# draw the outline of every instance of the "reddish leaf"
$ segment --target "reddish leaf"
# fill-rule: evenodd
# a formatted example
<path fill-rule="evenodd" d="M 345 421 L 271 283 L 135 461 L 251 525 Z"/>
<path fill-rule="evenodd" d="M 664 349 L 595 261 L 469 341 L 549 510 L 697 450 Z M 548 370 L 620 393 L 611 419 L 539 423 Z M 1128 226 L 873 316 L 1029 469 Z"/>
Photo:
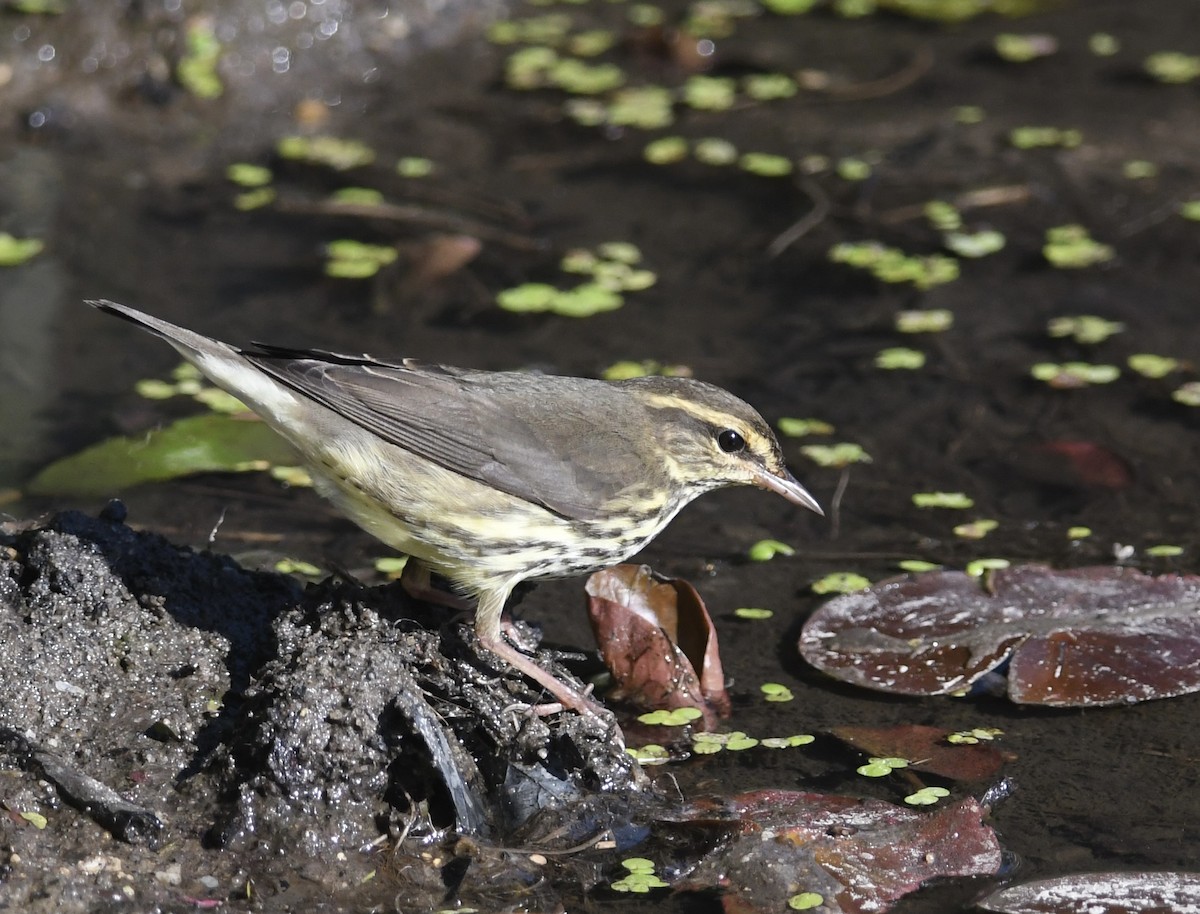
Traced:
<path fill-rule="evenodd" d="M 993 829 L 983 824 L 984 810 L 971 798 L 926 814 L 878 800 L 782 790 L 767 790 L 738 795 L 723 802 L 722 813 L 742 820 L 741 835 L 711 851 L 677 888 L 699 890 L 719 886 L 726 890 L 725 911 L 740 914 L 785 910 L 788 897 L 801 892 L 816 892 L 824 897 L 824 911 L 864 914 L 886 911 L 894 901 L 935 877 L 989 875 L 1000 870 L 1001 850 Z M 713 809 L 697 809 L 704 817 L 712 817 Z"/>
<path fill-rule="evenodd" d="M 1048 442 L 1036 446 L 1031 450 L 1035 460 L 1025 469 L 1030 470 L 1029 475 L 1060 484 L 1113 489 L 1124 489 L 1133 482 L 1133 471 L 1127 462 L 1115 453 L 1092 442 L 1061 440 Z"/>
<path fill-rule="evenodd" d="M 1042 880 L 1008 887 L 992 893 L 978 903 L 982 909 L 1007 914 L 1183 914 L 1200 911 L 1200 875 L 1188 873 L 1156 872 L 1117 872 L 1109 873 L 1083 874 Z"/>
<path fill-rule="evenodd" d="M 1152 577 L 1132 569 L 1100 567 L 1058 571 L 1036 565 L 999 570 L 990 576 L 990 594 L 973 578 L 960 572 L 938 572 L 890 579 L 865 590 L 829 601 L 806 622 L 800 641 L 800 652 L 809 663 L 842 680 L 888 692 L 929 695 L 961 692 L 1008 659 L 1008 693 L 1014 702 L 1066 706 L 1108 705 L 1175 696 L 1200 689 L 1200 578 L 1171 575 Z"/>
<path fill-rule="evenodd" d="M 730 709 L 713 623 L 699 595 L 688 582 L 659 577 L 648 566 L 625 564 L 593 574 L 587 582 L 590 620 L 602 655 L 617 682 L 615 696 L 647 709 L 670 709 L 689 706 L 705 710 L 705 723 L 711 726 L 717 716 L 728 716 Z"/>
<path fill-rule="evenodd" d="M 910 760 L 909 769 L 926 772 L 955 781 L 988 781 L 994 778 L 1008 758 L 995 747 L 987 744 L 952 744 L 945 741 L 951 731 L 936 727 L 917 725 L 899 725 L 894 727 L 880 728 L 845 726 L 833 729 L 833 735 L 870 756 L 903 758 Z"/>

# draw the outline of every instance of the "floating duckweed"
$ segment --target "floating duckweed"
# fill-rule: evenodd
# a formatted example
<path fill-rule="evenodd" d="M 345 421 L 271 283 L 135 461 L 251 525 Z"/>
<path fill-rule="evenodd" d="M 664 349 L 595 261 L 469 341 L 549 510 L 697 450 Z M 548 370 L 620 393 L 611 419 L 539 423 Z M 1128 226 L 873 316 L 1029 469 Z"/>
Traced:
<path fill-rule="evenodd" d="M 783 417 L 778 420 L 776 424 L 780 433 L 788 437 L 804 437 L 810 435 L 831 435 L 835 430 L 834 426 L 827 422 L 817 419 L 805 419 L 789 417 Z"/>
<path fill-rule="evenodd" d="M 817 0 L 762 0 L 763 7 L 769 11 L 779 15 L 801 15 L 807 13 L 815 7 Z"/>
<path fill-rule="evenodd" d="M 763 738 L 759 744 L 766 748 L 792 748 L 810 744 L 815 741 L 815 736 L 808 734 L 797 734 L 787 737 L 775 737 Z"/>
<path fill-rule="evenodd" d="M 644 129 L 655 129 L 665 127 L 673 122 L 671 94 L 664 88 L 656 86 L 643 86 L 623 89 L 615 93 L 607 110 L 607 122 L 617 126 L 626 126 Z"/>
<path fill-rule="evenodd" d="M 1133 180 L 1140 180 L 1152 178 L 1158 175 L 1158 166 L 1152 162 L 1145 160 L 1131 160 L 1126 162 L 1122 166 L 1122 173 L 1124 177 Z"/>
<path fill-rule="evenodd" d="M 1001 558 L 981 558 L 969 562 L 964 569 L 967 574 L 975 577 L 979 577 L 991 571 L 999 570 L 1010 567 L 1011 563 L 1009 560 Z"/>
<path fill-rule="evenodd" d="M 206 17 L 195 17 L 186 26 L 186 50 L 176 66 L 176 76 L 180 84 L 195 97 L 206 100 L 211 100 L 220 97 L 223 92 L 223 84 L 216 70 L 221 48 L 214 31 L 212 19 Z"/>
<path fill-rule="evenodd" d="M 522 30 L 520 21 L 508 19 L 503 19 L 493 22 L 488 28 L 486 34 L 487 40 L 495 44 L 506 45 L 518 43 L 522 40 Z"/>
<path fill-rule="evenodd" d="M 561 58 L 547 71 L 546 75 L 550 83 L 569 93 L 584 95 L 597 95 L 608 92 L 622 85 L 625 80 L 625 73 L 614 63 L 589 64 L 577 58 Z"/>
<path fill-rule="evenodd" d="M 659 26 L 665 21 L 665 13 L 659 7 L 649 3 L 638 3 L 630 6 L 628 10 L 628 18 L 634 25 L 644 28 Z"/>
<path fill-rule="evenodd" d="M 715 77 L 700 75 L 692 75 L 683 85 L 683 102 L 691 107 L 700 110 L 719 111 L 731 108 L 736 98 L 736 85 L 733 79 L 725 77 Z"/>
<path fill-rule="evenodd" d="M 980 258 L 999 251 L 1006 245 L 1006 239 L 1002 232 L 988 229 L 975 232 L 951 232 L 946 234 L 943 239 L 946 247 L 954 253 L 962 257 L 973 258 Z"/>
<path fill-rule="evenodd" d="M 635 361 L 631 360 L 618 361 L 602 371 L 601 378 L 612 381 L 651 376 L 676 377 L 693 377 L 693 372 L 688 366 L 677 364 L 665 364 L 652 360 Z"/>
<path fill-rule="evenodd" d="M 595 98 L 569 98 L 563 104 L 563 109 L 568 118 L 585 127 L 597 127 L 608 122 L 608 106 Z"/>
<path fill-rule="evenodd" d="M 733 143 L 725 139 L 709 137 L 697 140 L 693 150 L 693 155 L 698 162 L 713 166 L 725 166 L 733 164 L 738 160 L 738 152 Z"/>
<path fill-rule="evenodd" d="M 378 189 L 363 187 L 344 187 L 336 190 L 330 195 L 330 199 L 334 202 L 360 206 L 378 206 L 384 202 L 384 195 Z"/>
<path fill-rule="evenodd" d="M 749 98 L 760 101 L 778 100 L 794 96 L 798 90 L 796 82 L 790 77 L 781 73 L 766 73 L 764 74 L 752 74 L 743 78 L 742 85 L 743 90 Z"/>
<path fill-rule="evenodd" d="M 765 608 L 749 607 L 741 607 L 734 610 L 734 615 L 738 618 L 746 620 L 766 620 L 773 617 L 773 611 Z"/>
<path fill-rule="evenodd" d="M 913 370 L 923 368 L 927 359 L 924 353 L 910 348 L 902 347 L 891 347 L 878 352 L 875 358 L 875 367 L 886 370 Z"/>
<path fill-rule="evenodd" d="M 276 199 L 277 193 L 273 187 L 262 187 L 257 189 L 243 192 L 236 195 L 233 201 L 234 209 L 245 212 L 261 208 L 270 204 Z"/>
<path fill-rule="evenodd" d="M 950 795 L 950 791 L 944 787 L 934 786 L 929 786 L 920 789 L 904 798 L 905 803 L 912 805 L 934 805 L 941 799 Z"/>
<path fill-rule="evenodd" d="M 877 6 L 876 0 L 834 0 L 833 8 L 835 13 L 844 18 L 861 18 L 872 15 L 875 11 Z"/>
<path fill-rule="evenodd" d="M 940 508 L 962 510 L 968 509 L 974 506 L 973 500 L 964 493 L 958 492 L 936 491 L 932 492 L 921 492 L 912 494 L 912 503 L 919 508 Z"/>
<path fill-rule="evenodd" d="M 788 898 L 787 903 L 789 909 L 797 911 L 809 910 L 821 906 L 824 902 L 824 898 L 821 894 L 814 892 L 801 892 Z"/>
<path fill-rule="evenodd" d="M 653 862 L 644 858 L 630 858 L 621 862 L 629 875 L 613 882 L 610 886 L 615 892 L 646 893 L 655 888 L 669 888 L 668 884 L 655 875 Z"/>
<path fill-rule="evenodd" d="M 960 537 L 967 539 L 982 539 L 990 532 L 998 527 L 999 522 L 993 519 L 980 519 L 964 524 L 958 525 L 953 528 L 955 534 Z"/>
<path fill-rule="evenodd" d="M 632 243 L 620 241 L 602 242 L 597 248 L 597 253 L 600 257 L 613 262 L 633 265 L 641 262 L 643 256 L 639 248 Z"/>
<path fill-rule="evenodd" d="M 839 593 L 843 594 L 850 593 L 865 589 L 870 586 L 870 580 L 859 574 L 848 572 L 834 572 L 812 583 L 811 588 L 814 593 L 820 594 Z"/>
<path fill-rule="evenodd" d="M 742 751 L 753 748 L 759 744 L 758 740 L 747 735 L 740 731 L 729 733 L 724 745 L 726 750 L 733 751 Z"/>
<path fill-rule="evenodd" d="M 647 162 L 657 165 L 673 164 L 686 158 L 688 151 L 688 141 L 680 136 L 669 136 L 660 138 L 651 142 L 644 147 L 643 157 Z"/>
<path fill-rule="evenodd" d="M 684 707 L 671 710 L 657 710 L 640 715 L 636 720 L 646 725 L 654 725 L 674 727 L 686 725 L 703 716 L 703 712 L 698 708 L 690 707 Z"/>
<path fill-rule="evenodd" d="M 1091 238 L 1086 228 L 1076 224 L 1070 224 L 1047 229 L 1043 254 L 1052 265 L 1059 268 L 1081 268 L 1111 260 L 1115 254 L 1111 246 L 1097 242 Z"/>
<path fill-rule="evenodd" d="M 296 559 L 285 558 L 276 562 L 273 569 L 280 574 L 296 574 L 308 577 L 316 577 L 321 575 L 321 570 L 316 566 L 310 563 Z"/>
<path fill-rule="evenodd" d="M 270 470 L 271 477 L 289 487 L 298 488 L 312 488 L 314 483 L 312 478 L 307 469 L 299 466 L 272 466 Z"/>
<path fill-rule="evenodd" d="M 1084 526 L 1072 526 L 1067 531 L 1067 537 L 1072 540 L 1080 540 L 1085 539 L 1091 536 L 1093 532 L 1090 527 Z"/>
<path fill-rule="evenodd" d="M 1073 337 L 1079 344 L 1097 344 L 1116 334 L 1124 331 L 1125 327 L 1123 323 L 1112 321 L 1092 315 L 1082 315 L 1052 318 L 1048 323 L 1047 331 L 1050 336 L 1056 338 Z"/>
<path fill-rule="evenodd" d="M 1010 131 L 1009 140 L 1012 146 L 1021 149 L 1046 148 L 1051 147 L 1076 148 L 1081 144 L 1083 139 L 1082 132 L 1077 129 L 1067 129 L 1045 126 L 1021 126 Z"/>
<path fill-rule="evenodd" d="M 817 0 L 762 0 L 763 8 L 781 16 L 802 16 L 817 4 Z"/>
<path fill-rule="evenodd" d="M 751 173 L 766 177 L 781 177 L 790 174 L 793 168 L 792 162 L 784 156 L 758 152 L 749 152 L 741 155 L 738 160 L 739 167 Z"/>
<path fill-rule="evenodd" d="M 510 55 L 506 63 L 506 83 L 512 88 L 520 90 L 536 89 L 543 87 L 549 83 L 551 70 L 557 65 L 560 59 L 558 54 L 550 47 L 539 45 L 523 48 Z"/>
<path fill-rule="evenodd" d="M 143 379 L 135 383 L 135 390 L 138 395 L 146 399 L 155 400 L 163 400 L 173 398 L 177 393 L 176 385 L 157 379 Z"/>
<path fill-rule="evenodd" d="M 325 266 L 325 274 L 334 278 L 347 278 L 360 279 L 372 276 L 385 266 L 394 262 L 398 253 L 394 247 L 368 244 L 354 240 L 344 239 L 328 243 L 326 250 L 329 258 Z"/>
<path fill-rule="evenodd" d="M 600 258 L 595 252 L 585 249 L 570 249 L 564 255 L 559 265 L 560 269 L 565 272 L 579 274 L 592 274 L 600 262 Z"/>
<path fill-rule="evenodd" d="M 908 334 L 942 332 L 950 329 L 953 323 L 953 314 L 947 309 L 930 309 L 928 310 L 908 310 L 899 312 L 896 316 L 895 325 L 897 331 Z"/>
<path fill-rule="evenodd" d="M 909 559 L 911 560 L 903 560 L 897 563 L 897 567 L 901 570 L 911 573 L 921 573 L 938 570 L 943 567 L 939 564 L 922 560 Z"/>
<path fill-rule="evenodd" d="M 591 280 L 566 291 L 545 283 L 530 283 L 500 292 L 497 296 L 497 303 L 506 310 L 518 312 L 550 312 L 569 317 L 585 317 L 617 309 L 625 302 L 621 292 L 639 291 L 651 287 L 658 279 L 653 271 L 631 267 L 643 256 L 636 246 L 626 242 L 609 242 L 599 246 L 596 252 L 579 249 L 568 251 L 560 265 L 565 272 L 592 276 Z"/>
<path fill-rule="evenodd" d="M 1195 407 L 1200 406 L 1200 382 L 1194 381 L 1183 384 L 1172 393 L 1172 399 L 1184 405 Z"/>
<path fill-rule="evenodd" d="M 501 291 L 497 296 L 497 302 L 502 309 L 514 312 L 542 312 L 550 310 L 552 303 L 559 292 L 557 288 L 551 285 L 543 283 L 526 283 L 519 286 Z"/>
<path fill-rule="evenodd" d="M 981 742 L 992 741 L 1004 733 L 1000 728 L 974 728 L 970 730 L 959 731 L 950 734 L 945 738 L 948 743 L 959 745 L 973 745 Z"/>
<path fill-rule="evenodd" d="M 580 32 L 570 38 L 568 44 L 569 51 L 582 57 L 592 57 L 597 56 L 611 49 L 616 41 L 616 34 L 609 30 L 597 29 Z"/>
<path fill-rule="evenodd" d="M 1045 34 L 1030 34 L 1000 33 L 994 38 L 994 47 L 998 56 L 1007 61 L 1021 63 L 1054 54 L 1058 49 L 1058 40 L 1053 36 Z"/>
<path fill-rule="evenodd" d="M 868 763 L 855 769 L 859 774 L 869 777 L 881 777 L 889 775 L 894 770 L 905 768 L 910 764 L 906 759 L 895 757 L 869 757 Z"/>
<path fill-rule="evenodd" d="M 955 108 L 953 112 L 955 121 L 960 124 L 965 125 L 974 125 L 982 122 L 986 114 L 981 106 L 963 105 Z"/>
<path fill-rule="evenodd" d="M 572 17 L 566 14 L 554 13 L 519 20 L 504 20 L 494 23 L 488 34 L 489 40 L 499 44 L 512 44 L 522 42 L 535 45 L 557 45 L 563 42 L 572 25 Z"/>
<path fill-rule="evenodd" d="M 761 562 L 772 560 L 777 555 L 792 556 L 796 553 L 794 548 L 780 541 L 772 539 L 765 539 L 757 542 L 751 546 L 747 553 L 749 560 Z"/>
<path fill-rule="evenodd" d="M 0 267 L 7 267 L 21 265 L 41 253 L 44 248 L 44 242 L 38 239 L 28 238 L 17 238 L 7 232 L 0 232 Z"/>
<path fill-rule="evenodd" d="M 666 748 L 658 744 L 648 744 L 641 747 L 628 747 L 625 752 L 642 765 L 659 765 L 667 763 L 670 759 L 670 754 Z"/>
<path fill-rule="evenodd" d="M 1147 57 L 1143 64 L 1147 73 L 1157 80 L 1164 83 L 1179 84 L 1189 82 L 1200 76 L 1200 56 L 1190 55 L 1178 52 L 1158 52 Z"/>
<path fill-rule="evenodd" d="M 247 163 L 233 163 L 228 165 L 225 171 L 226 178 L 233 183 L 243 187 L 252 188 L 265 186 L 271 182 L 273 177 L 272 171 L 268 167 Z"/>
<path fill-rule="evenodd" d="M 1184 218 L 1193 221 L 1200 221 L 1200 199 L 1182 202 L 1178 205 L 1177 212 Z"/>
<path fill-rule="evenodd" d="M 925 217 L 933 227 L 941 231 L 953 231 L 962 227 L 961 213 L 953 204 L 939 200 L 933 200 L 926 203 L 923 209 Z"/>
<path fill-rule="evenodd" d="M 650 360 L 638 361 L 627 360 L 614 363 L 606 368 L 601 373 L 602 378 L 610 381 L 625 380 L 654 375 L 657 363 Z"/>
<path fill-rule="evenodd" d="M 1146 555 L 1157 558 L 1174 557 L 1181 555 L 1184 551 L 1182 547 L 1172 544 L 1160 544 L 1149 547 L 1145 550 Z"/>
<path fill-rule="evenodd" d="M 835 170 L 838 176 L 847 181 L 864 181 L 872 174 L 872 166 L 867 162 L 859 158 L 848 157 L 838 160 Z"/>
<path fill-rule="evenodd" d="M 623 299 L 620 294 L 597 283 L 584 283 L 570 290 L 558 291 L 552 301 L 550 310 L 559 315 L 571 317 L 587 317 L 618 309 L 623 305 Z"/>
<path fill-rule="evenodd" d="M 176 381 L 195 380 L 201 380 L 203 375 L 197 367 L 188 362 L 182 362 L 171 370 L 171 375 Z"/>
<path fill-rule="evenodd" d="M 779 683 L 769 682 L 761 684 L 760 689 L 767 701 L 772 702 L 789 702 L 794 700 L 794 695 L 788 687 Z"/>
<path fill-rule="evenodd" d="M 819 465 L 824 467 L 843 468 L 854 463 L 868 463 L 873 462 L 871 458 L 860 445 L 850 442 L 841 442 L 833 445 L 808 445 L 801 447 L 801 453 Z"/>
<path fill-rule="evenodd" d="M 1097 384 L 1111 383 L 1119 377 L 1120 369 L 1114 365 L 1072 362 L 1063 364 L 1049 363 L 1038 363 L 1031 367 L 1031 376 L 1057 389 L 1078 389 Z"/>
<path fill-rule="evenodd" d="M 1120 48 L 1120 42 L 1116 37 L 1108 33 L 1097 32 L 1091 35 L 1088 41 L 1088 46 L 1091 53 L 1097 56 L 1104 57 L 1113 56 L 1119 52 Z"/>
<path fill-rule="evenodd" d="M 295 135 L 282 138 L 277 145 L 277 152 L 282 158 L 327 166 L 339 171 L 343 171 L 369 164 L 374 160 L 374 152 L 365 144 L 359 141 L 344 139 L 327 135 L 321 135 L 309 137 Z"/>
<path fill-rule="evenodd" d="M 435 166 L 433 161 L 425 157 L 407 156 L 399 159 L 396 164 L 396 172 L 402 177 L 415 179 L 429 176 L 433 173 Z"/>
<path fill-rule="evenodd" d="M 879 280 L 890 283 L 911 282 L 916 288 L 924 290 L 958 279 L 959 268 L 957 259 L 940 255 L 933 255 L 922 257 L 909 255 L 898 249 L 889 247 L 873 241 L 860 242 L 843 242 L 831 248 L 828 255 L 831 261 L 870 271 Z"/>

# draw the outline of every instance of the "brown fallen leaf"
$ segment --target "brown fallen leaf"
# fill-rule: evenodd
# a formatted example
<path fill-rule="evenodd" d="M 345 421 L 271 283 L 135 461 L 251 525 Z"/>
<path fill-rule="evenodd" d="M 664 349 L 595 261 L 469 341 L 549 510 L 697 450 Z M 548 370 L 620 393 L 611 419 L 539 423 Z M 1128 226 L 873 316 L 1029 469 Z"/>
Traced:
<path fill-rule="evenodd" d="M 716 718 L 730 715 L 730 700 L 725 687 L 714 625 L 697 591 L 685 581 L 661 577 L 644 565 L 625 564 L 593 574 L 588 580 L 589 615 L 600 652 L 618 684 L 612 696 L 644 709 L 701 708 L 706 726 L 714 726 Z"/>

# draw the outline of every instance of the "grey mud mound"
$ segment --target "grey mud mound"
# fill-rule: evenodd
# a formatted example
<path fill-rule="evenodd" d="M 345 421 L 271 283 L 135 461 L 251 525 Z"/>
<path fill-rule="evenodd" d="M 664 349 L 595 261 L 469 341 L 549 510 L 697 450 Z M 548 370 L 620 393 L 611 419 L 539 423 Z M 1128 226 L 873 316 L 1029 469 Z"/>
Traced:
<path fill-rule="evenodd" d="M 305 590 L 286 576 L 245 571 L 227 557 L 193 552 L 123 525 L 123 508 L 113 504 L 99 519 L 68 512 L 43 523 L 0 526 L 0 779 L 0 906 L 27 911 L 97 911 L 131 902 L 143 910 L 229 903 L 261 910 L 339 910 L 420 897 L 436 902 L 455 892 L 470 893 L 472 881 L 536 883 L 538 877 L 482 849 L 512 841 L 563 847 L 585 842 L 635 814 L 629 799 L 646 793 L 614 725 L 569 714 L 530 717 L 520 707 L 539 698 L 476 652 L 470 630 L 443 610 L 410 604 L 398 587 L 369 589 L 331 582 Z"/>

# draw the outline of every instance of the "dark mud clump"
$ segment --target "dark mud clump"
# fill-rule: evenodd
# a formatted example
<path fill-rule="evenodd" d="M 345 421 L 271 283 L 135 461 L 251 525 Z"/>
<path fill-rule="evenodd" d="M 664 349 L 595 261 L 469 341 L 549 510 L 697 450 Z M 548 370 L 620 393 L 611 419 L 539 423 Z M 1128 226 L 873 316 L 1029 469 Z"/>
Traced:
<path fill-rule="evenodd" d="M 537 718 L 523 709 L 539 697 L 476 651 L 469 626 L 441 609 L 412 604 L 396 585 L 372 589 L 335 581 L 303 589 L 287 576 L 246 571 L 227 557 L 195 552 L 125 526 L 119 504 L 97 518 L 66 512 L 43 524 L 6 525 L 0 533 L 0 615 L 5 649 L 0 654 L 0 762 L 8 824 L 0 854 L 0 876 L 6 901 L 28 911 L 94 910 L 113 897 L 143 904 L 206 903 L 235 896 L 298 904 L 312 891 L 335 907 L 395 898 L 402 869 L 405 896 L 441 900 L 449 890 L 471 892 L 471 869 L 493 883 L 535 885 L 537 874 L 480 850 L 510 839 L 559 847 L 586 841 L 634 815 L 629 799 L 646 793 L 614 724 L 567 713 Z M 463 834 L 470 837 L 445 851 L 435 849 Z"/>

